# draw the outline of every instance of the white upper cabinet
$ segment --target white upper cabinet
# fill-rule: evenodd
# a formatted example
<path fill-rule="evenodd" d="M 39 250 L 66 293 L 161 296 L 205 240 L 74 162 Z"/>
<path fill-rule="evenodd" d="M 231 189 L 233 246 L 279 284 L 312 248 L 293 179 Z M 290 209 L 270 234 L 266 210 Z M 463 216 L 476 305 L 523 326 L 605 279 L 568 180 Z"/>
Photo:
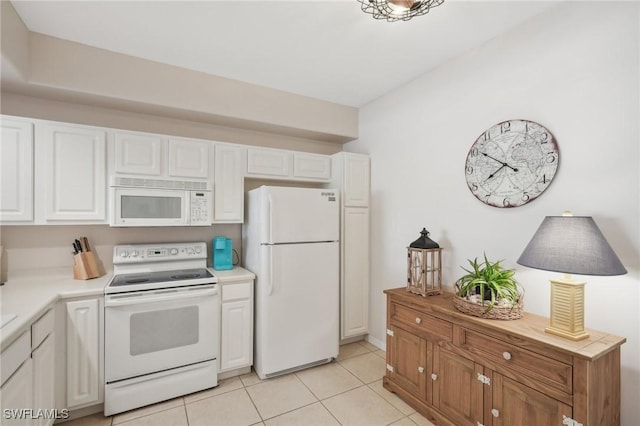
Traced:
<path fill-rule="evenodd" d="M 247 151 L 247 176 L 277 177 L 288 177 L 290 173 L 292 153 L 288 151 L 269 149 L 249 148 Z"/>
<path fill-rule="evenodd" d="M 37 148 L 45 154 L 40 158 L 44 163 L 44 182 L 45 221 L 83 221 L 102 222 L 106 221 L 106 131 L 103 129 L 85 126 L 46 123 L 41 126 L 40 135 L 36 138 Z"/>
<path fill-rule="evenodd" d="M 172 177 L 208 178 L 209 142 L 205 141 L 171 138 L 168 141 L 169 150 L 168 161 L 168 175 Z"/>
<path fill-rule="evenodd" d="M 1 136 L 0 143 L 0 222 L 33 221 L 33 125 L 31 121 L 3 117 L 0 121 Z"/>
<path fill-rule="evenodd" d="M 331 177 L 331 157 L 326 155 L 265 148 L 248 148 L 247 153 L 247 177 L 254 177 L 298 181 L 305 181 L 328 182 Z"/>
<path fill-rule="evenodd" d="M 343 205 L 357 207 L 369 207 L 370 179 L 370 160 L 369 156 L 355 153 L 341 152 L 333 156 L 333 161 L 334 177 L 338 184 L 342 187 L 343 195 Z"/>
<path fill-rule="evenodd" d="M 293 177 L 325 181 L 331 179 L 331 157 L 325 155 L 297 152 L 295 152 L 293 158 L 294 162 Z"/>
<path fill-rule="evenodd" d="M 113 140 L 113 148 L 110 148 L 110 160 L 115 174 L 122 175 L 131 175 L 175 179 L 187 178 L 192 179 L 207 179 L 209 175 L 209 154 L 211 142 L 204 140 L 171 137 L 155 134 L 114 130 L 112 134 Z"/>
<path fill-rule="evenodd" d="M 246 149 L 244 147 L 228 144 L 216 144 L 214 156 L 214 212 L 213 223 L 242 223 L 244 215 L 244 161 Z"/>
<path fill-rule="evenodd" d="M 162 138 L 158 135 L 153 135 L 133 133 L 117 132 L 114 135 L 114 169 L 116 173 L 127 174 L 136 174 L 154 176 L 160 176 L 162 172 L 161 164 L 163 143 Z"/>

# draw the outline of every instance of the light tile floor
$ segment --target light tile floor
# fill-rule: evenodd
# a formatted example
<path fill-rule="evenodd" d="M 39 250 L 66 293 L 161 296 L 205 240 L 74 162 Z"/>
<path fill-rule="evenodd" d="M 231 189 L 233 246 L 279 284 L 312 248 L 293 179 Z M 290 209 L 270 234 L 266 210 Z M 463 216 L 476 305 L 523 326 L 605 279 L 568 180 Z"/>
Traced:
<path fill-rule="evenodd" d="M 340 347 L 340 354 L 336 362 L 262 381 L 253 373 L 221 381 L 218 387 L 109 417 L 98 414 L 66 422 L 64 426 L 235 426 L 263 425 L 268 426 L 318 426 L 322 425 L 363 426 L 389 425 L 398 426 L 432 426 L 434 425 L 393 394 L 382 387 L 382 378 L 386 372 L 385 353 L 367 342 L 356 342 Z"/>

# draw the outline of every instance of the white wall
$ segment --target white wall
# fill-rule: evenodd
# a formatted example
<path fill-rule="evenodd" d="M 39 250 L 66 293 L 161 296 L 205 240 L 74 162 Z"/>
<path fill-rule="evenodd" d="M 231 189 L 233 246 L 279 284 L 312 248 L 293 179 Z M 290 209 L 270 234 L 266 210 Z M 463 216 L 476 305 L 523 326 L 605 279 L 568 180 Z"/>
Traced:
<path fill-rule="evenodd" d="M 406 246 L 418 237 L 423 225 L 444 249 L 444 280 L 449 288 L 460 275 L 467 258 L 481 257 L 485 251 L 492 260 L 503 259 L 506 266 L 517 268 L 517 276 L 526 290 L 525 310 L 547 316 L 549 312 L 549 279 L 558 274 L 522 268 L 515 262 L 544 217 L 571 210 L 577 215 L 592 215 L 630 273 L 619 277 L 586 277 L 586 326 L 627 337 L 622 349 L 622 425 L 636 425 L 640 412 L 637 397 L 640 393 L 640 264 L 640 231 L 639 30 L 640 12 L 638 3 L 568 2 L 432 71 L 360 109 L 360 139 L 346 145 L 345 150 L 371 154 L 372 164 L 370 341 L 383 345 L 385 321 L 384 289 L 402 286 L 406 276 Z M 541 197 L 527 205 L 512 209 L 499 209 L 484 205 L 471 194 L 465 182 L 464 164 L 470 146 L 480 134 L 494 124 L 509 119 L 528 119 L 546 126 L 557 138 L 561 156 L 560 165 L 553 183 Z M 420 54 L 420 44 L 416 42 L 416 55 Z"/>

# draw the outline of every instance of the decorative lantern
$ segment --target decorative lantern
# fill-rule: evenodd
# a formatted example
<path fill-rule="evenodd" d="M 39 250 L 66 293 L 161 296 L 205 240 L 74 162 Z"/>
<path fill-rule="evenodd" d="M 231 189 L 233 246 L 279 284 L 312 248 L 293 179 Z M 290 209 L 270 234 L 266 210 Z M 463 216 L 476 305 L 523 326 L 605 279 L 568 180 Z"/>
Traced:
<path fill-rule="evenodd" d="M 442 269 L 441 254 L 442 250 L 437 243 L 428 238 L 429 233 L 424 227 L 420 235 L 422 236 L 408 246 L 408 268 L 407 291 L 418 294 L 422 296 L 433 295 L 441 294 L 441 273 Z"/>

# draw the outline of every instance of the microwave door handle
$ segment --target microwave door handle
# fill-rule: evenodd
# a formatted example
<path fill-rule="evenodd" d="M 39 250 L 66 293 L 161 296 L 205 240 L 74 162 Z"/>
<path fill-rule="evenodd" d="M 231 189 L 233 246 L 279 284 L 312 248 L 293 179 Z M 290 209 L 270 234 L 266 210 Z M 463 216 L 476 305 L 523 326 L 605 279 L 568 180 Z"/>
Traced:
<path fill-rule="evenodd" d="M 117 299 L 109 298 L 105 301 L 105 305 L 110 307 L 125 306 L 143 303 L 154 303 L 166 301 L 172 301 L 185 299 L 198 298 L 217 294 L 217 287 L 208 287 L 207 289 L 201 290 L 194 290 L 154 291 L 149 291 L 148 294 L 139 295 L 124 297 L 121 296 Z"/>

